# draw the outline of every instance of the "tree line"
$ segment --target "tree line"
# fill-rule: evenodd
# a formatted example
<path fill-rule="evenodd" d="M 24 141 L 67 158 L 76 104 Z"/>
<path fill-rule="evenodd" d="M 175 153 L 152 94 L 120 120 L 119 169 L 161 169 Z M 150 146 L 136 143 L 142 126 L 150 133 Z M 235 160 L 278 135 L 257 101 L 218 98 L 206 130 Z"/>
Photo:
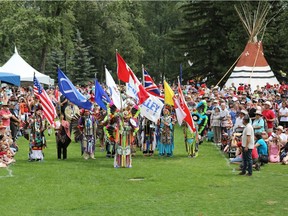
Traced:
<path fill-rule="evenodd" d="M 196 1 L 185 2 L 181 1 L 126 1 L 1 1 L 0 26 L 0 65 L 4 64 L 11 56 L 15 45 L 22 57 L 36 69 L 57 79 L 56 67 L 60 66 L 70 79 L 78 84 L 84 84 L 96 77 L 101 81 L 105 80 L 104 66 L 106 65 L 116 80 L 116 60 L 115 53 L 117 49 L 137 76 L 141 78 L 141 70 L 142 64 L 157 83 L 164 79 L 174 82 L 179 73 L 181 63 L 184 82 L 191 79 L 201 80 L 207 76 L 209 84 L 216 84 L 242 52 L 247 42 L 248 37 L 234 8 L 240 2 Z M 288 65 L 288 42 L 287 38 L 288 32 L 287 24 L 288 16 L 284 1 L 271 2 L 271 10 L 268 16 L 272 18 L 267 26 L 263 39 L 265 56 L 273 71 L 279 79 L 285 79 Z"/>

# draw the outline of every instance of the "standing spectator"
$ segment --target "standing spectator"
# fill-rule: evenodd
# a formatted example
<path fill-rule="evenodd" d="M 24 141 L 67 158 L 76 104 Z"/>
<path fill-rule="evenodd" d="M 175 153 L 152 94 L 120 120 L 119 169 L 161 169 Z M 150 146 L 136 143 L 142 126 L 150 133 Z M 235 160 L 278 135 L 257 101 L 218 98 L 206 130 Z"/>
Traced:
<path fill-rule="evenodd" d="M 230 115 L 225 103 L 221 103 L 220 117 L 221 123 L 221 132 L 223 133 L 227 133 L 227 128 L 228 120 L 227 116 L 228 118 L 228 115 Z"/>
<path fill-rule="evenodd" d="M 210 125 L 214 134 L 214 142 L 217 146 L 217 144 L 221 144 L 221 130 L 220 109 L 217 105 L 213 110 L 211 115 L 210 122 L 211 122 Z"/>
<path fill-rule="evenodd" d="M 257 110 L 256 112 L 256 116 L 254 122 L 253 120 L 253 124 L 254 132 L 256 133 L 260 133 L 265 130 L 265 123 L 263 117 L 262 119 L 262 115 L 261 111 Z"/>
<path fill-rule="evenodd" d="M 282 107 L 279 110 L 279 115 L 280 119 L 279 120 L 279 124 L 285 128 L 287 128 L 288 126 L 288 111 L 287 104 L 284 100 L 282 103 Z"/>
<path fill-rule="evenodd" d="M 252 157 L 252 151 L 254 147 L 254 131 L 252 125 L 249 123 L 250 121 L 249 115 L 245 115 L 243 119 L 243 123 L 245 126 L 242 136 L 242 148 L 243 164 L 242 171 L 238 174 L 241 175 L 245 175 L 246 173 L 246 168 L 248 171 L 247 176 L 252 176 L 252 164 L 253 166 Z"/>
<path fill-rule="evenodd" d="M 2 118 L 2 123 L 6 128 L 6 130 L 10 130 L 10 119 L 12 116 L 11 112 L 10 112 L 8 104 L 5 101 L 2 105 L 2 109 L 0 111 L 0 115 Z"/>
<path fill-rule="evenodd" d="M 268 101 L 267 100 L 264 104 L 264 110 L 262 112 L 263 117 L 266 119 L 267 123 L 267 132 L 270 137 L 273 131 L 273 129 L 275 118 L 275 114 L 271 109 L 272 106 L 270 102 Z"/>

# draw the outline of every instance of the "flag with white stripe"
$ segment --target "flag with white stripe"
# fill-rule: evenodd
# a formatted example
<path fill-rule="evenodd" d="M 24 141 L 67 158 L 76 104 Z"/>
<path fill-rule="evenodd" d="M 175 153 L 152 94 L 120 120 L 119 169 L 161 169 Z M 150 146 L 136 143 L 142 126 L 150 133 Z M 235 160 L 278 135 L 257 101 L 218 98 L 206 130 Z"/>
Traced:
<path fill-rule="evenodd" d="M 43 88 L 38 80 L 34 74 L 34 80 L 33 78 L 34 85 L 33 89 L 35 97 L 39 98 L 41 105 L 42 105 L 43 113 L 46 118 L 51 126 L 55 127 L 55 123 L 54 120 L 57 115 L 56 112 L 56 110 L 50 98 L 46 92 Z"/>

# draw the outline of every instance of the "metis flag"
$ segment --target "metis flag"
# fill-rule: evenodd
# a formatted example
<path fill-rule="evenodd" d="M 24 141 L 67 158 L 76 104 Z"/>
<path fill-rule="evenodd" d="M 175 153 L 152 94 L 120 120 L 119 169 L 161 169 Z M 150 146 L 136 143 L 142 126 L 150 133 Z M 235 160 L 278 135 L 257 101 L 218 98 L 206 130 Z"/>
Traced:
<path fill-rule="evenodd" d="M 86 110 L 91 110 L 92 108 L 92 104 L 85 96 L 80 93 L 68 78 L 61 70 L 62 69 L 58 68 L 58 86 L 61 93 L 71 102 L 81 108 L 88 109 Z"/>
<path fill-rule="evenodd" d="M 144 85 L 146 91 L 150 94 L 157 97 L 163 102 L 164 102 L 164 97 L 161 93 L 159 89 L 156 84 L 155 84 L 153 80 L 146 70 L 143 68 Z"/>
<path fill-rule="evenodd" d="M 121 54 L 116 53 L 117 63 L 117 70 L 118 78 L 122 81 L 126 83 L 126 93 L 133 98 L 134 98 L 139 105 L 145 102 L 149 97 L 148 93 L 135 75 L 134 73 L 124 60 L 120 55 Z"/>
<path fill-rule="evenodd" d="M 55 125 L 54 119 L 56 118 L 57 114 L 56 115 L 56 110 L 50 98 L 46 92 L 43 88 L 38 80 L 35 76 L 35 73 L 34 76 L 33 80 L 34 84 L 33 88 L 34 94 L 39 100 L 42 106 L 44 116 L 48 121 L 50 125 L 54 127 Z"/>
<path fill-rule="evenodd" d="M 185 115 L 184 121 L 188 124 L 188 128 L 192 131 L 190 132 L 196 132 L 196 128 L 195 127 L 194 122 L 189 109 L 186 102 L 182 91 L 181 86 L 179 79 L 178 80 L 178 88 L 179 102 L 181 109 L 185 112 L 186 116 Z"/>

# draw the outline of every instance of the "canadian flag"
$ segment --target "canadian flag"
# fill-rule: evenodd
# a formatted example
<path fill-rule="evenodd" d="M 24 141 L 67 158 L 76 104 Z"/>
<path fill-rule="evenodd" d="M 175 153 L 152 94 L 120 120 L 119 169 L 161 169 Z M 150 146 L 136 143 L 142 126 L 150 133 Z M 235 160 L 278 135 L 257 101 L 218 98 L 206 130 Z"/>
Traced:
<path fill-rule="evenodd" d="M 126 63 L 119 53 L 116 53 L 117 63 L 117 70 L 118 78 L 122 81 L 126 83 L 126 88 L 127 94 L 135 99 L 139 105 L 145 102 L 149 97 L 149 95 L 143 86 L 135 75 L 132 70 Z"/>
<path fill-rule="evenodd" d="M 189 128 L 192 132 L 196 132 L 196 128 L 194 124 L 194 122 L 188 107 L 184 98 L 184 97 L 181 87 L 179 79 L 178 82 L 178 90 L 179 98 L 179 102 L 181 109 L 185 112 L 186 116 L 185 115 L 184 121 L 188 124 Z"/>

